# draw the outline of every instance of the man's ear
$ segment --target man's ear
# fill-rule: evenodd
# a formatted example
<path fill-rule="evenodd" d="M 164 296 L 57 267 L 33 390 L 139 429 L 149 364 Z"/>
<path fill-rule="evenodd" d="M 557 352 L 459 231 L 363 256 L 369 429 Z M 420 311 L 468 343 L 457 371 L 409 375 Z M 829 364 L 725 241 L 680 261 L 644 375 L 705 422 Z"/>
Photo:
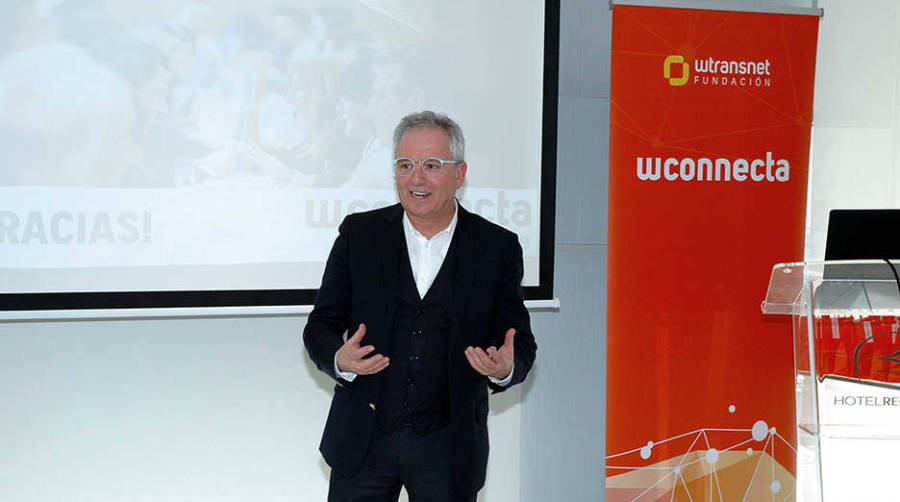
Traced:
<path fill-rule="evenodd" d="M 457 189 L 461 187 L 465 179 L 467 168 L 466 162 L 462 162 L 456 166 L 455 173 L 456 177 L 456 181 Z"/>

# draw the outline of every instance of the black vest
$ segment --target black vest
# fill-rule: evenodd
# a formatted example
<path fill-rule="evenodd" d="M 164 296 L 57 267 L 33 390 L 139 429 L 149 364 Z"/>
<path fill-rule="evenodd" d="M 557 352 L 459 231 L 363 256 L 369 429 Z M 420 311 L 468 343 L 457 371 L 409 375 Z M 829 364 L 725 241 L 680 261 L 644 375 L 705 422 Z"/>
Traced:
<path fill-rule="evenodd" d="M 420 298 L 412 273 L 407 247 L 403 241 L 400 257 L 398 296 L 391 338 L 390 363 L 386 371 L 376 412 L 376 424 L 384 433 L 391 433 L 399 424 L 412 425 L 420 435 L 438 429 L 449 421 L 448 365 L 455 258 L 455 246 L 452 241 L 439 271 L 424 298 Z"/>

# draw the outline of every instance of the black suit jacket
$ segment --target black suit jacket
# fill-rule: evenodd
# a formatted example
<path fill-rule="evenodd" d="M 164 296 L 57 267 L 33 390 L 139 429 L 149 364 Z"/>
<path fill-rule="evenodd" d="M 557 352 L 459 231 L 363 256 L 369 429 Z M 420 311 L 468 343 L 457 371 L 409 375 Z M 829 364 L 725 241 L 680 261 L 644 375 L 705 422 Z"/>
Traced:
<path fill-rule="evenodd" d="M 334 370 L 334 355 L 344 342 L 345 332 L 353 333 L 362 322 L 368 327 L 362 345 L 374 345 L 376 353 L 388 353 L 399 282 L 399 255 L 403 239 L 402 207 L 398 204 L 386 208 L 350 215 L 343 221 L 327 262 L 321 286 L 303 334 L 305 346 L 317 367 L 337 381 L 320 448 L 329 465 L 344 476 L 355 476 L 363 464 L 375 427 L 375 412 L 384 373 L 358 376 L 352 383 L 339 379 Z M 489 387 L 496 392 L 504 391 L 471 368 L 463 352 L 467 346 L 501 346 L 506 330 L 516 328 L 514 373 L 510 385 L 522 382 L 535 359 L 536 346 L 521 287 L 523 273 L 522 252 L 516 235 L 458 206 L 459 214 L 454 236 L 457 263 L 453 286 L 453 297 L 448 372 L 452 445 L 451 464 L 454 483 L 460 494 L 473 494 L 484 485 L 488 451 L 487 413 Z"/>

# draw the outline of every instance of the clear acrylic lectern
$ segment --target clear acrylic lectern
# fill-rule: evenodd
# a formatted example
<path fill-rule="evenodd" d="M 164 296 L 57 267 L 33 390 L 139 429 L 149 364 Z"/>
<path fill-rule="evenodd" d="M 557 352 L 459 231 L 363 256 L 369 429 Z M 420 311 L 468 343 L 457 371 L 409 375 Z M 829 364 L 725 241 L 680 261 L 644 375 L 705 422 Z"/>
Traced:
<path fill-rule="evenodd" d="M 766 298 L 762 305 L 763 313 L 790 315 L 793 319 L 797 438 L 797 502 L 899 501 L 900 456 L 900 285 L 896 273 L 900 268 L 900 260 L 894 260 L 893 269 L 886 261 L 818 262 L 777 264 L 773 268 Z"/>

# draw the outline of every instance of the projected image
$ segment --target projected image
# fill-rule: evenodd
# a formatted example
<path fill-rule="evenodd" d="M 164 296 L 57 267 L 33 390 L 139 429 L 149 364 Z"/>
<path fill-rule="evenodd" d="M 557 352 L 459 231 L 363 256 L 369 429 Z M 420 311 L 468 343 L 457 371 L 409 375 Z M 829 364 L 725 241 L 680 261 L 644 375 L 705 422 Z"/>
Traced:
<path fill-rule="evenodd" d="M 424 104 L 422 83 L 404 78 L 405 65 L 423 57 L 430 39 L 397 35 L 397 30 L 377 21 L 378 16 L 404 23 L 397 12 L 368 10 L 366 19 L 354 19 L 353 2 L 286 2 L 251 11 L 211 4 L 175 4 L 169 9 L 157 7 L 158 2 L 128 2 L 125 8 L 101 2 L 22 2 L 17 13 L 17 38 L 8 43 L 0 69 L 5 107 L 1 110 L 5 158 L 16 165 L 31 164 L 31 168 L 6 170 L 0 176 L 4 185 L 102 186 L 140 188 L 164 188 L 186 186 L 242 187 L 277 186 L 339 186 L 361 174 L 374 149 L 386 147 L 377 135 L 377 117 L 393 117 L 394 109 L 413 109 Z M 48 34 L 41 40 L 20 40 L 35 32 Z M 386 135 L 391 124 L 378 124 Z"/>
<path fill-rule="evenodd" d="M 543 73 L 543 5 L 525 9 L 511 0 L 484 5 L 473 0 L 456 3 L 389 0 L 264 0 L 256 3 L 210 2 L 38 0 L 7 3 L 0 38 L 0 225 L 0 292 L 249 289 L 316 289 L 337 226 L 346 214 L 395 203 L 391 133 L 400 116 L 426 108 L 447 112 L 461 123 L 468 139 L 469 181 L 461 196 L 466 207 L 519 233 L 526 256 L 526 285 L 537 284 Z"/>

